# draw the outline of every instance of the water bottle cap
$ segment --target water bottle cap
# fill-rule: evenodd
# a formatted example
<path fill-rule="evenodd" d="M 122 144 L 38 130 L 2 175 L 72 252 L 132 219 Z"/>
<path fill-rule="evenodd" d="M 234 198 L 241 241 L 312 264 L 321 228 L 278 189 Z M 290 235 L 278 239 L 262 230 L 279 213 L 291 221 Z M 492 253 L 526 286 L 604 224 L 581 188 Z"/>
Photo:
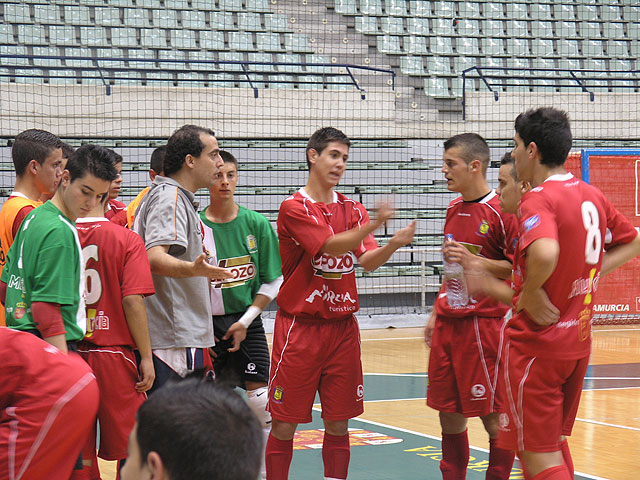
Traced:
<path fill-rule="evenodd" d="M 452 234 L 446 234 L 445 237 L 446 240 L 449 241 L 454 241 L 454 238 Z"/>

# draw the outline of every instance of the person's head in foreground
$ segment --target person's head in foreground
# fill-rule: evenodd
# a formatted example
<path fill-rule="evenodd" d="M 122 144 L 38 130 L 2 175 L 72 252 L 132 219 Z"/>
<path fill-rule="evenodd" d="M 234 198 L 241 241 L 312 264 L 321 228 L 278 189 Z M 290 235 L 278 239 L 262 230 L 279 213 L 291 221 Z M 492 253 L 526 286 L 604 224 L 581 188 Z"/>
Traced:
<path fill-rule="evenodd" d="M 151 395 L 138 411 L 135 425 L 130 435 L 128 458 L 121 471 L 121 480 L 255 480 L 259 476 L 263 438 L 261 425 L 244 400 L 230 388 L 215 385 L 207 380 L 191 378 L 180 382 L 168 384 Z"/>
<path fill-rule="evenodd" d="M 531 188 L 528 182 L 522 181 L 518 178 L 514 159 L 510 153 L 505 153 L 501 160 L 498 178 L 498 187 L 495 192 L 499 195 L 501 210 L 506 213 L 516 213 L 522 196 Z"/>

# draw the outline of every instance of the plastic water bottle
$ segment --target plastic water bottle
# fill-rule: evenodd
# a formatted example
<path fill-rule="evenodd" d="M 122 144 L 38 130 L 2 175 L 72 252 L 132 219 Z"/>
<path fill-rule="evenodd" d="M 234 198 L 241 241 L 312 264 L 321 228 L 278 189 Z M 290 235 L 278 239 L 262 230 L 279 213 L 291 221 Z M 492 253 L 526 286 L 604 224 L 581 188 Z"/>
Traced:
<path fill-rule="evenodd" d="M 464 308 L 468 303 L 469 299 L 462 265 L 455 262 L 447 262 L 443 255 L 444 274 L 445 286 L 447 297 L 447 302 L 450 307 L 455 308 Z M 447 234 L 444 241 L 443 246 L 448 242 L 454 240 L 453 235 Z"/>

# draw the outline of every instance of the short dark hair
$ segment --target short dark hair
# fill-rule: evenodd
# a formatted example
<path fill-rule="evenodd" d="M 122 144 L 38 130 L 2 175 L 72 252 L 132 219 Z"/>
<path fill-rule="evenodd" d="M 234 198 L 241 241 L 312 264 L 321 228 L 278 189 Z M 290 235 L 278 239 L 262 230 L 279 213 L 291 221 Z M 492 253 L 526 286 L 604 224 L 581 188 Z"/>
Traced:
<path fill-rule="evenodd" d="M 500 161 L 500 166 L 507 165 L 511 165 L 512 167 L 512 175 L 514 179 L 514 180 L 519 181 L 519 179 L 517 175 L 517 170 L 515 166 L 515 159 L 512 157 L 510 152 L 506 152 L 503 156 Z"/>
<path fill-rule="evenodd" d="M 314 132 L 309 140 L 305 151 L 305 155 L 308 167 L 309 169 L 311 166 L 308 156 L 308 152 L 312 149 L 316 151 L 320 155 L 330 142 L 339 142 L 349 147 L 351 146 L 351 142 L 347 136 L 341 131 L 332 127 L 324 127 Z"/>
<path fill-rule="evenodd" d="M 27 166 L 31 160 L 36 160 L 40 165 L 44 164 L 46 158 L 54 150 L 62 147 L 62 141 L 55 135 L 47 131 L 36 129 L 30 129 L 22 132 L 15 138 L 12 148 L 12 158 L 17 177 L 21 176 L 25 173 Z"/>
<path fill-rule="evenodd" d="M 481 161 L 483 174 L 486 173 L 490 158 L 490 150 L 488 145 L 483 137 L 475 133 L 463 133 L 451 137 L 444 142 L 444 149 L 445 151 L 455 147 L 460 147 L 462 157 L 467 164 L 470 164 L 473 160 L 477 160 Z"/>
<path fill-rule="evenodd" d="M 61 147 L 62 149 L 62 157 L 68 160 L 75 150 L 76 149 L 67 143 L 63 142 Z"/>
<path fill-rule="evenodd" d="M 234 164 L 237 169 L 237 165 L 238 163 L 236 158 L 234 155 L 227 151 L 221 150 L 219 153 L 224 163 L 230 163 Z"/>
<path fill-rule="evenodd" d="M 168 140 L 164 166 L 164 172 L 167 177 L 180 170 L 184 163 L 187 155 L 191 155 L 195 157 L 199 156 L 204 148 L 204 144 L 200 138 L 201 133 L 215 137 L 214 131 L 210 129 L 193 125 L 184 125 L 174 132 Z"/>
<path fill-rule="evenodd" d="M 137 430 L 136 437 L 140 450 L 142 464 L 146 463 L 148 454 L 153 451 L 159 455 L 172 480 L 195 480 L 200 479 L 223 480 L 255 480 L 259 475 L 263 438 L 262 429 L 258 419 L 241 397 L 230 388 L 213 384 L 210 380 L 189 378 L 176 383 L 169 383 L 153 393 L 137 412 Z"/>
<path fill-rule="evenodd" d="M 167 149 L 167 145 L 163 145 L 158 147 L 152 152 L 150 162 L 150 167 L 156 174 L 160 174 L 164 173 L 164 166 Z"/>
<path fill-rule="evenodd" d="M 79 178 L 83 178 L 86 174 L 90 174 L 102 180 L 105 180 L 110 182 L 116 179 L 118 175 L 114 165 L 114 152 L 107 148 L 101 146 L 89 144 L 85 144 L 77 149 L 71 156 L 68 161 L 66 167 L 70 175 L 70 181 L 72 182 Z"/>
<path fill-rule="evenodd" d="M 551 166 L 560 166 L 564 164 L 572 145 L 572 136 L 569 119 L 566 112 L 552 107 L 542 107 L 537 109 L 532 109 L 518 115 L 515 121 L 515 130 L 524 143 L 525 148 L 531 143 L 535 143 L 541 156 L 540 164 Z"/>

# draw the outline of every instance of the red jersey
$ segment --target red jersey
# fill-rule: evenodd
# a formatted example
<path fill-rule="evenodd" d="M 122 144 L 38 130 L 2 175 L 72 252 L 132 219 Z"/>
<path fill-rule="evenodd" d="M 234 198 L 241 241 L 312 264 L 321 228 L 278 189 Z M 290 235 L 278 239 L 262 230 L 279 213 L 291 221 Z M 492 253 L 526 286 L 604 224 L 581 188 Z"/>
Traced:
<path fill-rule="evenodd" d="M 123 203 L 117 200 L 113 199 L 108 202 L 109 209 L 105 213 L 105 218 L 117 224 L 122 226 L 126 226 L 127 224 L 126 214 L 127 206 Z"/>
<path fill-rule="evenodd" d="M 466 202 L 460 197 L 453 200 L 448 207 L 447 212 L 444 233 L 453 235 L 455 241 L 463 245 L 472 253 L 492 260 L 507 260 L 512 261 L 517 239 L 517 220 L 515 215 L 501 212 L 498 195 L 493 191 L 478 201 Z M 509 307 L 496 301 L 489 297 L 478 299 L 470 298 L 468 306 L 461 308 L 451 308 L 447 302 L 445 287 L 443 284 L 435 304 L 436 314 L 451 318 L 463 318 L 475 316 L 490 317 L 500 317 L 504 315 Z"/>
<path fill-rule="evenodd" d="M 359 307 L 354 269 L 356 258 L 368 251 L 378 248 L 375 238 L 370 234 L 356 249 L 337 257 L 319 251 L 329 237 L 334 235 L 369 223 L 369 216 L 365 208 L 359 203 L 348 198 L 340 193 L 334 192 L 333 202 L 329 204 L 313 201 L 303 189 L 302 189 L 281 203 L 277 222 L 280 253 L 282 261 L 282 271 L 284 279 L 277 300 L 279 307 L 289 315 L 329 319 L 339 319 L 351 316 Z"/>
<path fill-rule="evenodd" d="M 593 297 L 598 287 L 603 250 L 632 241 L 638 233 L 630 222 L 616 210 L 600 190 L 579 180 L 568 173 L 549 177 L 546 181 L 523 196 L 520 207 L 520 237 L 514 277 L 515 288 L 514 305 L 518 299 L 526 273 L 526 248 L 540 238 L 550 238 L 558 241 L 560 248 L 557 266 L 543 286 L 550 300 L 560 311 L 560 319 L 555 325 L 541 326 L 533 322 L 523 310 L 509 321 L 509 336 L 512 342 L 517 342 L 523 352 L 538 356 L 569 360 L 585 357 L 590 353 L 591 339 L 591 325 Z"/>
<path fill-rule="evenodd" d="M 124 345 L 136 347 L 128 327 L 121 300 L 128 295 L 151 295 L 155 293 L 148 258 L 144 244 L 140 236 L 133 232 L 110 222 L 105 218 L 79 218 L 76 225 L 85 260 L 86 284 L 87 332 L 84 339 L 99 346 Z"/>

